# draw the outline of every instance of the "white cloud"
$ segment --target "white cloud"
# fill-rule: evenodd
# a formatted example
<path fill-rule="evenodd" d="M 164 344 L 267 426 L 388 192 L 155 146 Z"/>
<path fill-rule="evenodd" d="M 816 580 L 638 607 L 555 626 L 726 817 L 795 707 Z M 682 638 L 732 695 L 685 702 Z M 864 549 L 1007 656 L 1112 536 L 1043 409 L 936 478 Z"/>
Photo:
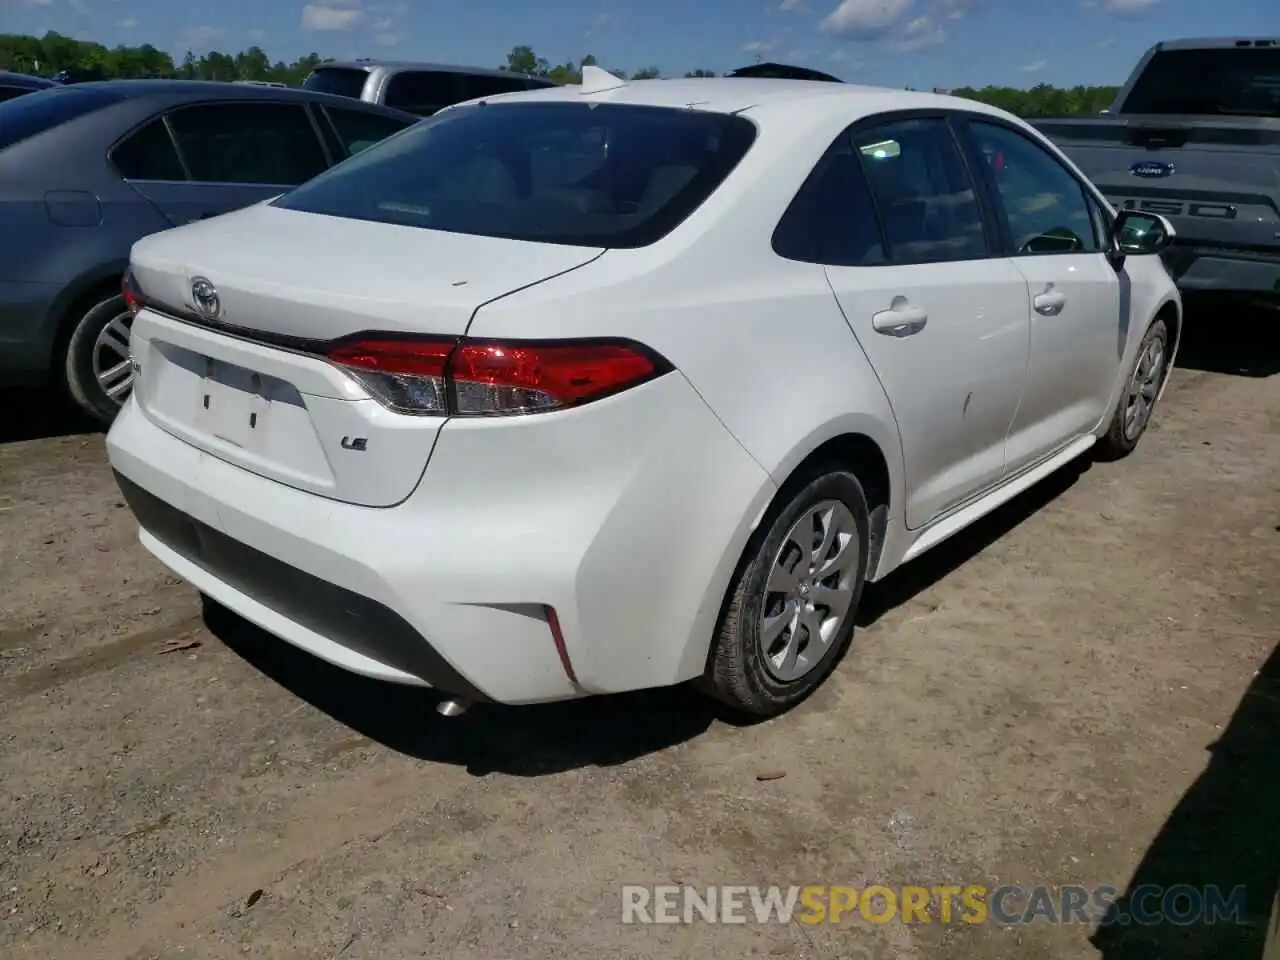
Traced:
<path fill-rule="evenodd" d="M 1049 64 L 1045 59 L 1040 59 L 1026 64 L 1019 68 L 1019 72 L 1026 74 L 1035 73 L 1041 71 Z"/>
<path fill-rule="evenodd" d="M 130 16 L 120 20 L 115 23 L 116 28 L 122 30 L 132 30 L 138 27 L 140 22 L 136 17 Z"/>
<path fill-rule="evenodd" d="M 785 12 L 804 12 L 808 10 L 804 0 L 781 0 L 778 9 Z"/>
<path fill-rule="evenodd" d="M 608 12 L 600 12 L 594 19 L 591 24 L 584 32 L 584 39 L 589 39 L 596 35 L 613 22 L 613 18 Z"/>
<path fill-rule="evenodd" d="M 1151 11 L 1160 4 L 1163 0 L 1084 0 L 1084 7 L 1094 7 L 1121 18 L 1134 18 L 1143 16 Z"/>
<path fill-rule="evenodd" d="M 913 0 L 843 0 L 822 22 L 822 30 L 852 40 L 876 40 L 886 37 L 911 8 Z"/>
<path fill-rule="evenodd" d="M 259 28 L 249 29 L 247 33 L 249 39 L 256 41 L 260 41 L 266 38 L 266 31 Z"/>
<path fill-rule="evenodd" d="M 1095 45 L 1098 48 L 1105 48 L 1111 46 L 1117 41 L 1117 37 L 1113 35 L 1104 37 L 1098 41 Z"/>
<path fill-rule="evenodd" d="M 91 12 L 87 4 L 82 0 L 67 0 L 70 6 L 78 13 L 82 15 L 88 16 Z"/>
<path fill-rule="evenodd" d="M 941 26 L 929 16 L 925 15 L 912 19 L 892 42 L 893 47 L 905 52 L 912 52 L 939 45 L 945 41 L 945 34 Z"/>
<path fill-rule="evenodd" d="M 743 45 L 742 50 L 748 53 L 764 53 L 773 50 L 777 45 L 778 41 L 774 39 L 756 40 L 750 41 Z"/>
<path fill-rule="evenodd" d="M 53 6 L 53 0 L 21 0 L 22 6 L 46 8 Z"/>
<path fill-rule="evenodd" d="M 225 35 L 225 31 L 219 28 L 208 25 L 201 25 L 189 28 L 182 33 L 181 38 L 184 45 L 193 48 L 205 47 L 220 39 Z"/>
<path fill-rule="evenodd" d="M 970 11 L 975 4 L 975 0 L 937 0 L 936 6 L 938 15 L 946 19 L 960 19 Z"/>
<path fill-rule="evenodd" d="M 310 31 L 346 31 L 360 24 L 365 19 L 365 13 L 357 6 L 340 6 L 332 3 L 321 5 L 309 3 L 303 7 L 301 21 L 302 29 Z"/>

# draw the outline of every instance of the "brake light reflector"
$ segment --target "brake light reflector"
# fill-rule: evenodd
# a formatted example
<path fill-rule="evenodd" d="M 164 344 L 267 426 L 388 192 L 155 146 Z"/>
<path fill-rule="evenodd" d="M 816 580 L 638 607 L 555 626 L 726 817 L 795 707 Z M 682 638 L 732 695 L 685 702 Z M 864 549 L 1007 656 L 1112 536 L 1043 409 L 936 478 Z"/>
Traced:
<path fill-rule="evenodd" d="M 391 337 L 368 337 L 342 343 L 329 350 L 328 359 L 344 368 L 384 405 L 398 412 L 421 415 L 446 414 L 445 370 L 448 359 L 456 344 L 456 339 Z"/>
<path fill-rule="evenodd" d="M 121 292 L 126 305 L 131 314 L 136 315 L 142 307 L 142 294 L 131 269 L 128 269 L 122 279 Z"/>
<path fill-rule="evenodd" d="M 345 368 L 380 402 L 398 412 L 425 415 L 490 416 L 532 413 L 573 407 L 643 383 L 672 369 L 667 361 L 641 345 L 627 341 L 497 341 L 369 334 L 338 344 L 326 353 L 328 360 Z"/>

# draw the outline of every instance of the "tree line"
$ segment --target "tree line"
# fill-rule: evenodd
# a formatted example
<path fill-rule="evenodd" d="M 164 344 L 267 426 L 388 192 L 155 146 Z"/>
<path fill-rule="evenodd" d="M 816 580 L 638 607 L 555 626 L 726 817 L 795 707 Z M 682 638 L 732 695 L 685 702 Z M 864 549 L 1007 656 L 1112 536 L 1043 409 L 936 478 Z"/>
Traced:
<path fill-rule="evenodd" d="M 164 77 L 220 81 L 251 80 L 299 85 L 314 68 L 330 59 L 313 52 L 292 62 L 272 61 L 261 47 L 253 46 L 234 54 L 214 50 L 199 56 L 190 51 L 179 61 L 151 44 L 110 47 L 49 32 L 42 37 L 0 33 L 0 70 L 51 76 L 68 69 L 94 70 L 109 78 Z M 1077 86 L 1064 89 L 1042 83 L 1028 90 L 996 86 L 955 88 L 953 94 L 995 105 L 1020 116 L 1094 114 L 1110 106 L 1119 89 L 1113 86 Z M 648 79 L 664 76 L 657 67 L 649 66 L 630 71 L 601 63 L 592 55 L 553 64 L 526 45 L 514 46 L 498 68 L 569 84 L 580 82 L 582 67 L 595 64 L 627 79 Z M 714 77 L 717 73 L 704 69 L 685 71 L 684 77 Z"/>

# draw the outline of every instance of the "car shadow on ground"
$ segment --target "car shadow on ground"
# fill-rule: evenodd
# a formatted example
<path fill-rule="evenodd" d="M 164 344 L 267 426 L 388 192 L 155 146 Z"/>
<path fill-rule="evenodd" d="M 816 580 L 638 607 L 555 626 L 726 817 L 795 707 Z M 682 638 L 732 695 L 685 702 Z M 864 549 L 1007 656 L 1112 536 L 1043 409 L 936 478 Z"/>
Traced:
<path fill-rule="evenodd" d="M 1280 649 L 1278 645 L 1252 682 L 1220 738 L 1208 746 L 1210 757 L 1207 768 L 1181 799 L 1140 862 L 1125 891 L 1091 939 L 1103 960 L 1259 960 L 1280 876 Z M 1232 907 L 1231 892 L 1243 886 L 1243 908 L 1237 917 L 1179 925 L 1168 922 L 1148 926 L 1118 922 L 1120 918 L 1160 911 L 1162 892 L 1184 884 L 1203 894 L 1206 887 L 1216 887 L 1225 906 Z M 1189 901 L 1184 898 L 1173 911 L 1187 911 Z"/>
<path fill-rule="evenodd" d="M 497 772 L 520 776 L 539 776 L 587 766 L 612 766 L 683 743 L 707 731 L 716 722 L 741 727 L 762 721 L 732 712 L 703 696 L 688 685 L 552 704 L 518 707 L 481 704 L 459 717 L 445 718 L 435 712 L 443 697 L 432 691 L 366 679 L 330 665 L 274 637 L 218 604 L 206 601 L 204 615 L 207 628 L 232 651 L 276 683 L 348 727 L 393 750 L 420 759 L 461 765 L 477 776 Z M 868 587 L 858 619 L 864 626 L 938 581 L 1065 491 L 1089 466 L 1083 463 L 1069 466 L 880 583 Z"/>
<path fill-rule="evenodd" d="M 518 707 L 478 704 L 459 717 L 444 718 L 435 711 L 443 696 L 433 691 L 363 678 L 333 666 L 279 640 L 215 603 L 205 602 L 204 619 L 209 630 L 237 655 L 281 686 L 349 728 L 392 750 L 423 760 L 459 765 L 478 777 L 496 772 L 517 776 L 535 777 L 584 767 L 617 765 L 683 743 L 705 732 L 718 719 L 733 723 L 742 722 L 685 686 L 551 704 Z"/>
<path fill-rule="evenodd" d="M 1269 310 L 1221 298 L 1188 295 L 1185 299 L 1186 318 L 1176 363 L 1179 368 L 1248 377 L 1265 378 L 1280 373 L 1280 310 Z"/>
<path fill-rule="evenodd" d="M 5 444 L 103 432 L 102 428 L 74 410 L 52 390 L 33 388 L 0 388 L 0 409 L 7 411 L 0 419 L 0 444 Z"/>

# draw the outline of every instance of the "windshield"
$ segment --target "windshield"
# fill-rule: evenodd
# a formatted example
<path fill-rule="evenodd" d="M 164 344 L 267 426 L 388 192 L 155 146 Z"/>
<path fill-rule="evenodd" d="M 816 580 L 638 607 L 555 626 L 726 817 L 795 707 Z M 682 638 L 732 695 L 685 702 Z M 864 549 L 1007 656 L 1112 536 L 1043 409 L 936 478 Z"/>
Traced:
<path fill-rule="evenodd" d="M 44 89 L 0 103 L 0 151 L 75 119 L 118 102 L 120 98 L 101 90 L 87 90 L 83 88 L 59 88 Z"/>
<path fill-rule="evenodd" d="M 741 117 L 686 109 L 564 102 L 529 102 L 456 107 L 404 130 L 275 201 L 282 209 L 476 235 L 586 246 L 637 247 L 657 241 L 693 212 L 731 172 L 755 139 L 755 125 Z"/>
<path fill-rule="evenodd" d="M 1147 114 L 1222 114 L 1265 117 L 1280 117 L 1280 48 L 1221 48 L 1193 50 L 1173 50 L 1158 52 L 1150 60 L 1122 105 L 1122 113 Z"/>
<path fill-rule="evenodd" d="M 364 88 L 369 75 L 367 71 L 351 68 L 338 68 L 320 68 L 312 72 L 303 83 L 304 89 L 356 99 L 361 99 Z"/>

